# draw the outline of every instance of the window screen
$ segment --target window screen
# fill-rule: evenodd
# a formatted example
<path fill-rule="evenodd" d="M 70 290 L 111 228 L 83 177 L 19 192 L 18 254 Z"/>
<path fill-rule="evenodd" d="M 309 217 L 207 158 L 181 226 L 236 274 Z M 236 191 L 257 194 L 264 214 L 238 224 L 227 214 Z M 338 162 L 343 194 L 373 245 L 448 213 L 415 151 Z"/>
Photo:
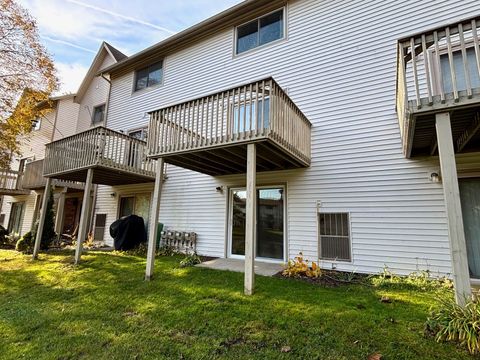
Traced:
<path fill-rule="evenodd" d="M 350 242 L 349 213 L 318 213 L 319 221 L 319 258 L 326 260 L 337 260 L 350 261 L 351 259 Z"/>
<path fill-rule="evenodd" d="M 92 119 L 92 123 L 95 124 L 100 123 L 104 121 L 105 108 L 105 104 L 101 104 L 103 105 L 96 106 L 94 107 Z"/>

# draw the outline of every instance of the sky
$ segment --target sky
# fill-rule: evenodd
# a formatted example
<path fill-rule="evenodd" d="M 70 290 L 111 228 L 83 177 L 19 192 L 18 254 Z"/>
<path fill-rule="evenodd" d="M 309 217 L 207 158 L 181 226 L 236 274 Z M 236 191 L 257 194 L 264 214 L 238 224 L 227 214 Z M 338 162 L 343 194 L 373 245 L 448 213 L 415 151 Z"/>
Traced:
<path fill-rule="evenodd" d="M 17 0 L 37 21 L 41 40 L 54 60 L 61 83 L 60 94 L 76 92 L 93 59 L 99 48 L 102 41 L 106 41 L 127 55 L 131 55 L 242 1 L 240 0 L 156 0 L 103 0 L 99 1 L 87 0 Z"/>

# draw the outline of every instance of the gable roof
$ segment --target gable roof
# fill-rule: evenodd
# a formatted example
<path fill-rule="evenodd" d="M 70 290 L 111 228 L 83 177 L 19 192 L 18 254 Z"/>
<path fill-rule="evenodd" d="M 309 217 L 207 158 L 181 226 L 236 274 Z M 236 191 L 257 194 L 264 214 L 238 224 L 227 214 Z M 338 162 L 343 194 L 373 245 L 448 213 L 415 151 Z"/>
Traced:
<path fill-rule="evenodd" d="M 111 74 L 130 71 L 154 62 L 160 57 L 174 50 L 192 43 L 215 33 L 224 28 L 240 24 L 264 13 L 275 9 L 286 4 L 288 0 L 244 0 L 244 1 L 199 23 L 139 52 L 112 65 L 102 70 L 99 74 Z"/>
<path fill-rule="evenodd" d="M 78 103 L 80 102 L 88 87 L 92 80 L 97 74 L 103 61 L 105 58 L 105 56 L 110 56 L 114 61 L 116 63 L 127 58 L 127 56 L 111 45 L 104 41 L 101 44 L 99 49 L 76 94 L 74 101 Z"/>

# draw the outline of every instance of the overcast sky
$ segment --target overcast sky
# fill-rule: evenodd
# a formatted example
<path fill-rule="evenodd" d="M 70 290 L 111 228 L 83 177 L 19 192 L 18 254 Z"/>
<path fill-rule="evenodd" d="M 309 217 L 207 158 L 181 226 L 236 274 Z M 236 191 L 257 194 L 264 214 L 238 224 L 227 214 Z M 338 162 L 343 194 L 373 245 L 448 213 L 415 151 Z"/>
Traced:
<path fill-rule="evenodd" d="M 102 41 L 106 41 L 126 54 L 131 55 L 157 42 L 198 22 L 242 1 L 240 0 L 104 0 L 99 1 L 87 0 L 18 0 L 37 20 L 42 41 L 54 58 L 62 85 L 60 93 L 76 92 Z"/>

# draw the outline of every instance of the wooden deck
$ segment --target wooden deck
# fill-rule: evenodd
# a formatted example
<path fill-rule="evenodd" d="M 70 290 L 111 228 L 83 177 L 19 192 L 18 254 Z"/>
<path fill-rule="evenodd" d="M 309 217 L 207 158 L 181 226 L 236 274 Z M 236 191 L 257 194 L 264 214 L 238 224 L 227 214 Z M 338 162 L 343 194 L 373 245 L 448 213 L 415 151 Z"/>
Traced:
<path fill-rule="evenodd" d="M 18 171 L 8 170 L 0 170 L 0 195 L 22 195 L 29 194 L 30 190 L 24 189 L 22 186 L 22 181 L 23 173 Z"/>
<path fill-rule="evenodd" d="M 85 182 L 88 169 L 94 169 L 93 176 L 93 183 L 108 185 L 122 185 L 155 181 L 155 161 L 146 157 L 146 142 L 103 127 L 97 127 L 84 132 L 47 144 L 43 170 L 43 176 L 66 181 Z"/>
<path fill-rule="evenodd" d="M 23 189 L 36 190 L 43 189 L 46 184 L 46 179 L 43 175 L 44 159 L 34 161 L 26 164 L 25 169 L 22 180 L 22 185 Z M 52 184 L 54 186 L 67 188 L 68 192 L 83 190 L 84 188 L 84 183 L 80 182 L 53 179 Z"/>
<path fill-rule="evenodd" d="M 162 157 L 166 162 L 213 176 L 246 172 L 247 155 L 246 150 L 248 144 L 257 143 L 257 171 L 266 171 L 308 167 L 311 160 L 311 124 L 306 117 L 272 78 L 262 80 L 229 89 L 151 112 L 148 145 L 148 156 L 154 159 Z"/>
<path fill-rule="evenodd" d="M 451 120 L 456 152 L 480 151 L 480 137 L 476 134 L 480 128 L 478 121 L 480 110 L 480 91 L 477 80 L 480 76 L 480 42 L 479 37 L 480 17 L 474 17 L 463 21 L 438 28 L 400 40 L 398 44 L 397 69 L 397 101 L 396 106 L 402 139 L 405 157 L 437 154 L 437 142 L 435 130 L 435 114 L 449 111 Z M 446 61 L 447 66 L 441 66 L 442 62 Z"/>

